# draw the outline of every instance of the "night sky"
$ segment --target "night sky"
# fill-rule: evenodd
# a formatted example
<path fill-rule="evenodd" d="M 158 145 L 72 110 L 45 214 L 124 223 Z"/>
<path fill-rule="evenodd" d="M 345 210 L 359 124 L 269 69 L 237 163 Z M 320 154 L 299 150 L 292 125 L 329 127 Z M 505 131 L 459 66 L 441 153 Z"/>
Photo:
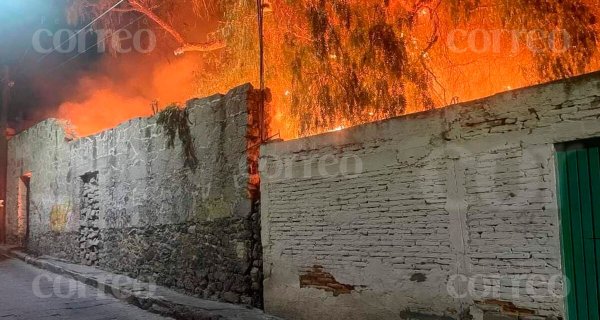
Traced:
<path fill-rule="evenodd" d="M 65 28 L 77 30 L 77 26 L 68 25 L 65 18 L 65 0 L 2 0 L 0 7 L 0 64 L 10 66 L 11 72 L 11 79 L 16 83 L 12 91 L 9 116 L 10 125 L 17 130 L 21 130 L 41 120 L 51 114 L 53 110 L 75 86 L 79 75 L 95 68 L 95 62 L 99 61 L 101 57 L 94 49 L 71 60 L 77 53 L 65 53 L 53 52 L 49 54 L 38 53 L 34 49 L 33 42 L 35 31 L 46 28 L 52 32 Z M 51 43 L 42 43 L 47 48 L 51 47 Z M 69 38 L 65 34 L 64 41 Z"/>

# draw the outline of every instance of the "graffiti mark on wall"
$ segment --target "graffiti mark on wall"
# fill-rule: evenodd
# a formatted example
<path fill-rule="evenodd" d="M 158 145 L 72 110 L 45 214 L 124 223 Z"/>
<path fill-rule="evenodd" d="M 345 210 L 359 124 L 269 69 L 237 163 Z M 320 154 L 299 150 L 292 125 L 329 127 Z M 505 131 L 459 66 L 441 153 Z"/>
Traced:
<path fill-rule="evenodd" d="M 67 226 L 68 221 L 70 216 L 72 216 L 72 206 L 71 202 L 66 204 L 62 204 L 54 205 L 51 210 L 50 215 L 50 227 L 52 231 L 57 232 L 64 232 Z"/>

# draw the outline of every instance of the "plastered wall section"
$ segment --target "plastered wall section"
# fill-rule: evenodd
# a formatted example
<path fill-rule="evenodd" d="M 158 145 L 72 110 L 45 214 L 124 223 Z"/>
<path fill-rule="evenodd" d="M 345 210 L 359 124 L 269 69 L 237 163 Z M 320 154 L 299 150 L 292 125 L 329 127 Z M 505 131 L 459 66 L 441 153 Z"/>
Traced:
<path fill-rule="evenodd" d="M 265 311 L 291 319 L 430 319 L 429 315 L 458 318 L 467 314 L 473 305 L 504 304 L 523 313 L 541 316 L 564 316 L 559 223 L 555 173 L 554 144 L 600 136 L 600 74 L 594 73 L 566 81 L 547 84 L 500 94 L 485 99 L 392 119 L 298 140 L 267 144 L 261 149 L 262 228 L 265 274 Z"/>
<path fill-rule="evenodd" d="M 181 140 L 175 137 L 175 147 L 167 146 L 168 138 L 162 125 L 157 124 L 157 117 L 134 119 L 98 134 L 73 140 L 65 134 L 64 123 L 54 119 L 49 119 L 13 137 L 9 142 L 7 214 L 8 238 L 9 243 L 27 245 L 31 251 L 77 262 L 92 264 L 140 278 L 154 277 L 154 281 L 209 298 L 257 305 L 259 296 L 250 301 L 251 292 L 249 276 L 253 261 L 253 227 L 247 221 L 252 213 L 252 201 L 248 193 L 249 176 L 246 150 L 247 146 L 249 98 L 253 89 L 250 85 L 243 85 L 226 94 L 187 101 L 191 134 L 198 164 L 194 170 L 185 166 Z M 24 176 L 29 176 L 29 212 L 27 216 Z M 226 300 L 225 292 L 231 292 Z"/>

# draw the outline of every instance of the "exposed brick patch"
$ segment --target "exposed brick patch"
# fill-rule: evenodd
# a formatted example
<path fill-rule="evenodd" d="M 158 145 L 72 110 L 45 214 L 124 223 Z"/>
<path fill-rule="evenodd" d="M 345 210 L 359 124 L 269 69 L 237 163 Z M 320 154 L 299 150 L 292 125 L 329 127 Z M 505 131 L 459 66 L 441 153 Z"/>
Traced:
<path fill-rule="evenodd" d="M 486 305 L 487 306 L 495 306 L 499 307 L 499 312 L 503 314 L 522 316 L 534 315 L 536 311 L 528 309 L 516 307 L 514 303 L 507 301 L 498 300 L 494 299 L 489 299 L 477 304 L 480 306 Z"/>
<path fill-rule="evenodd" d="M 310 287 L 322 290 L 329 292 L 332 292 L 335 297 L 341 294 L 350 294 L 355 288 L 355 286 L 346 284 L 339 283 L 332 274 L 324 271 L 322 266 L 315 265 L 304 273 L 300 275 L 300 287 L 303 288 Z"/>

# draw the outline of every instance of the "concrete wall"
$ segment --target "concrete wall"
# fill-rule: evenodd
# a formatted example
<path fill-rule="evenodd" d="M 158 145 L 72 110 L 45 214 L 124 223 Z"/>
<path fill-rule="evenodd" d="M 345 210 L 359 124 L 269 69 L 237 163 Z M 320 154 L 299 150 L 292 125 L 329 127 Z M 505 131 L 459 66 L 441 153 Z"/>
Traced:
<path fill-rule="evenodd" d="M 553 83 L 500 94 L 492 97 L 419 114 L 415 114 L 294 141 L 272 143 L 261 147 L 262 231 L 265 273 L 265 311 L 291 319 L 434 319 L 428 316 L 459 318 L 469 312 L 477 318 L 482 310 L 495 310 L 507 314 L 563 316 L 563 293 L 554 154 L 554 143 L 600 136 L 600 73 L 595 73 L 564 82 Z"/>
<path fill-rule="evenodd" d="M 252 110 L 256 105 L 255 92 L 247 84 L 226 94 L 188 101 L 187 105 L 194 148 L 199 162 L 195 171 L 185 166 L 180 138 L 176 138 L 174 148 L 168 147 L 164 128 L 153 118 L 135 119 L 93 136 L 73 140 L 68 137 L 60 120 L 47 120 L 12 138 L 9 147 L 7 213 L 8 240 L 12 243 L 25 244 L 34 252 L 91 265 L 177 288 L 203 297 L 260 306 L 262 294 L 261 290 L 259 217 L 249 190 L 250 178 L 247 147 Z M 26 218 L 26 176 L 30 176 L 29 223 Z M 29 224 L 29 237 L 25 236 Z"/>

